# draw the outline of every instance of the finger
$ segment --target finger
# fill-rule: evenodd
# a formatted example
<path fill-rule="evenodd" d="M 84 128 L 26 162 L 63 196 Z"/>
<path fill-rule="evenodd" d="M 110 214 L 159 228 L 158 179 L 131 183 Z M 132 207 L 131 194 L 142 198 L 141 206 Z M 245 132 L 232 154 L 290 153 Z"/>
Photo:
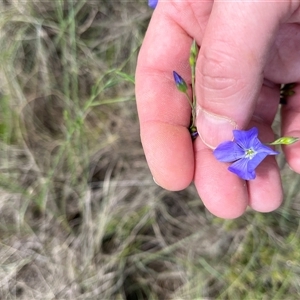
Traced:
<path fill-rule="evenodd" d="M 194 162 L 193 147 L 187 127 L 189 126 L 191 110 L 186 98 L 176 89 L 172 76 L 173 69 L 190 84 L 190 68 L 188 64 L 188 58 L 193 36 L 200 45 L 202 36 L 212 5 L 212 1 L 204 2 L 191 2 L 187 1 L 181 2 L 170 1 L 165 3 L 161 1 L 155 10 L 143 43 L 139 56 L 136 74 L 136 91 L 137 105 L 140 122 L 141 138 L 147 160 L 151 171 L 157 183 L 166 189 L 175 190 L 183 189 L 192 182 L 194 171 Z"/>
<path fill-rule="evenodd" d="M 210 147 L 215 147 L 221 142 L 232 138 L 232 129 L 237 128 L 243 129 L 248 125 L 256 104 L 256 100 L 263 80 L 263 70 L 268 52 L 273 43 L 275 33 L 281 21 L 296 8 L 288 2 L 243 2 L 221 1 L 214 3 L 211 16 L 205 31 L 197 63 L 197 95 L 199 106 L 197 124 L 198 130 L 203 141 Z"/>
<path fill-rule="evenodd" d="M 230 219 L 236 218 L 242 215 L 247 207 L 249 201 L 247 187 L 246 183 L 236 175 L 228 171 L 228 166 L 231 164 L 224 163 L 217 161 L 210 149 L 209 150 L 200 138 L 195 141 L 195 153 L 196 157 L 195 166 L 195 175 L 194 182 L 200 197 L 208 210 L 213 214 L 221 218 Z"/>
<path fill-rule="evenodd" d="M 296 82 L 300 80 L 300 73 L 299 75 L 300 65 L 299 55 L 300 49 L 300 37 L 299 32 L 300 30 L 299 19 L 297 23 L 292 23 L 282 24 L 279 29 L 278 33 L 276 35 L 276 39 L 272 48 L 269 53 L 267 62 L 264 71 L 265 77 L 272 81 L 280 84 L 287 83 Z"/>
<path fill-rule="evenodd" d="M 140 122 L 141 138 L 148 164 L 156 182 L 164 188 L 172 190 L 179 190 L 184 188 L 190 184 L 193 178 L 194 170 L 194 159 L 192 142 L 189 133 L 188 129 L 191 111 L 186 97 L 176 89 L 172 75 L 173 70 L 180 74 L 188 83 L 190 79 L 190 73 L 188 63 L 189 52 L 192 40 L 182 28 L 165 14 L 166 6 L 170 3 L 161 3 L 155 10 L 139 55 L 136 73 L 136 91 L 137 105 Z"/>
<path fill-rule="evenodd" d="M 247 181 L 249 197 L 249 206 L 253 209 L 260 212 L 269 212 L 275 210 L 281 205 L 283 197 L 282 185 L 281 184 L 280 172 L 275 157 L 269 155 L 256 169 L 256 176 L 255 180 Z M 256 126 L 259 130 L 259 138 L 264 143 L 272 142 L 274 139 L 274 135 L 272 131 L 271 126 L 275 117 L 278 107 L 280 91 L 279 85 L 272 84 L 270 81 L 267 85 L 263 85 L 257 101 L 257 105 L 254 111 L 250 127 Z"/>
<path fill-rule="evenodd" d="M 281 205 L 283 197 L 282 184 L 281 185 L 280 171 L 278 165 L 274 156 L 267 156 L 256 169 L 256 178 L 247 182 L 249 198 L 249 206 L 253 209 L 260 212 L 270 212 L 276 209 Z M 254 126 L 259 129 L 259 139 L 264 143 L 270 142 L 274 140 L 274 135 L 271 128 L 269 124 L 259 122 L 256 118 L 255 121 L 250 121 L 251 127 Z"/>
<path fill-rule="evenodd" d="M 222 218 L 235 218 L 241 216 L 248 205 L 254 209 L 261 212 L 271 211 L 277 208 L 281 204 L 282 198 L 282 192 L 279 171 L 276 162 L 273 157 L 268 157 L 260 164 L 256 170 L 256 179 L 245 182 L 236 175 L 228 171 L 228 167 L 230 164 L 218 162 L 210 150 L 203 143 L 199 138 L 195 143 L 196 157 L 195 184 L 203 202 L 210 212 Z M 254 111 L 250 127 L 258 127 L 262 142 L 271 142 L 273 139 L 273 134 L 271 128 L 272 123 L 278 107 L 279 87 L 271 83 L 263 86 L 257 101 L 257 106 Z"/>
<path fill-rule="evenodd" d="M 278 208 L 282 202 L 283 196 L 280 173 L 275 157 L 268 155 L 256 169 L 256 179 L 247 182 L 249 197 L 249 206 L 253 209 L 260 212 L 269 212 Z M 249 125 L 251 127 L 257 127 L 259 131 L 259 139 L 264 143 L 272 142 L 274 139 L 274 135 L 271 128 L 274 119 L 278 108 L 280 89 L 279 85 L 273 84 L 270 82 L 266 82 L 262 87 L 253 114 L 252 119 Z"/>
<path fill-rule="evenodd" d="M 276 210 L 281 204 L 283 199 L 283 195 L 279 169 L 275 158 L 270 156 L 271 157 L 266 157 L 264 161 L 257 167 L 256 172 L 256 177 L 254 180 L 248 181 L 249 201 L 249 206 L 253 209 L 260 212 L 270 212 Z"/>
<path fill-rule="evenodd" d="M 287 104 L 282 106 L 281 110 L 282 118 L 282 135 L 287 136 L 300 137 L 300 88 L 299 84 L 293 89 L 295 94 L 287 98 Z M 296 142 L 296 143 L 282 147 L 289 165 L 295 172 L 300 173 L 300 142 Z"/>

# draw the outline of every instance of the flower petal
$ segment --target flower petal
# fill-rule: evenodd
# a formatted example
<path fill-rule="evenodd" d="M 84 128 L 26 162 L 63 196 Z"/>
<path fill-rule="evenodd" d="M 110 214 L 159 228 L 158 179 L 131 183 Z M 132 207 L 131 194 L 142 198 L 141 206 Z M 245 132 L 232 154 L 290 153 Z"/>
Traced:
<path fill-rule="evenodd" d="M 218 160 L 222 162 L 232 162 L 244 157 L 245 156 L 245 152 L 234 142 L 230 141 L 228 141 L 220 144 L 213 152 L 214 155 L 217 159 Z"/>
<path fill-rule="evenodd" d="M 274 150 L 271 148 L 261 143 L 258 138 L 256 138 L 253 143 L 253 145 L 252 145 L 254 150 L 258 153 L 267 153 L 267 155 L 275 155 L 279 154 L 279 152 Z"/>
<path fill-rule="evenodd" d="M 148 6 L 153 9 L 155 9 L 156 5 L 157 7 L 158 0 L 148 0 Z"/>
<path fill-rule="evenodd" d="M 256 138 L 257 140 L 258 133 L 258 129 L 255 127 L 254 127 L 247 131 L 239 130 L 233 130 L 234 140 L 238 145 L 244 149 L 248 149 L 252 147 L 252 143 L 253 143 Z"/>
<path fill-rule="evenodd" d="M 254 168 L 249 168 L 248 164 L 250 159 L 244 158 L 242 159 L 241 159 L 232 164 L 228 169 L 230 171 L 234 173 L 244 180 L 250 180 L 255 179 L 256 175 Z"/>
<path fill-rule="evenodd" d="M 248 166 L 248 170 L 251 170 L 249 171 L 256 169 L 256 168 L 263 160 L 268 154 L 269 153 L 263 152 L 259 152 L 261 153 L 257 153 L 250 161 L 249 159 Z"/>
<path fill-rule="evenodd" d="M 254 127 L 247 131 L 237 130 L 233 130 L 234 141 L 228 141 L 221 144 L 214 150 L 214 155 L 219 161 L 226 162 L 233 162 L 233 164 L 227 169 L 234 173 L 244 180 L 250 180 L 256 177 L 255 169 L 262 161 L 267 155 L 276 155 L 280 153 L 261 143 L 261 142 L 258 138 L 258 129 Z"/>

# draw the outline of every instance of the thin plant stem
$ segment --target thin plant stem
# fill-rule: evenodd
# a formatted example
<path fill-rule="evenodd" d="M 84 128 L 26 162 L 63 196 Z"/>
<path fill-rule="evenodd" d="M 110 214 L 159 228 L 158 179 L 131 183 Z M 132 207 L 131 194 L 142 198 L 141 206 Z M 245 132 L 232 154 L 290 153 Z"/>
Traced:
<path fill-rule="evenodd" d="M 196 61 L 198 54 L 198 47 L 195 40 L 194 39 L 191 47 L 189 63 L 190 61 L 190 63 L 192 79 L 192 98 L 193 98 L 191 106 L 192 110 L 192 123 L 190 127 L 191 128 L 195 128 L 196 114 L 196 107 L 197 99 L 196 101 L 195 82 L 195 77 L 196 65 Z"/>

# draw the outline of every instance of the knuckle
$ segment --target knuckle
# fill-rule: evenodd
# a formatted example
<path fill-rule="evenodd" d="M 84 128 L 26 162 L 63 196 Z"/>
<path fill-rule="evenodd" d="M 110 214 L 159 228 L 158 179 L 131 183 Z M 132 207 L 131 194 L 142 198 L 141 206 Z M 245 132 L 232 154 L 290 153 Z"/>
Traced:
<path fill-rule="evenodd" d="M 217 91 L 222 92 L 222 98 L 230 96 L 235 93 L 244 89 L 246 85 L 246 79 L 243 75 L 241 69 L 241 63 L 232 55 L 221 48 L 215 49 L 211 49 L 205 50 L 200 53 L 198 68 L 199 80 L 199 84 L 205 93 L 210 92 L 216 93 Z"/>

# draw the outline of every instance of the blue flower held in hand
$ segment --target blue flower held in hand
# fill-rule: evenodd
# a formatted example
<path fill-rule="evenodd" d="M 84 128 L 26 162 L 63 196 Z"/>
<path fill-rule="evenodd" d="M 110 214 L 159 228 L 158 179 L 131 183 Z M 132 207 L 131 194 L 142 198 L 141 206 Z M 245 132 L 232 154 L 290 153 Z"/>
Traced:
<path fill-rule="evenodd" d="M 158 0 L 148 0 L 148 6 L 153 9 L 155 9 L 155 8 L 157 5 Z"/>
<path fill-rule="evenodd" d="M 214 151 L 214 155 L 219 161 L 224 162 L 234 162 L 228 169 L 228 170 L 234 173 L 244 180 L 250 180 L 255 179 L 256 176 L 255 169 L 262 161 L 267 155 L 276 155 L 280 153 L 273 150 L 267 146 L 261 143 L 258 137 L 258 129 L 255 127 L 247 131 L 239 130 L 233 130 L 234 141 L 227 141 L 220 144 Z"/>

